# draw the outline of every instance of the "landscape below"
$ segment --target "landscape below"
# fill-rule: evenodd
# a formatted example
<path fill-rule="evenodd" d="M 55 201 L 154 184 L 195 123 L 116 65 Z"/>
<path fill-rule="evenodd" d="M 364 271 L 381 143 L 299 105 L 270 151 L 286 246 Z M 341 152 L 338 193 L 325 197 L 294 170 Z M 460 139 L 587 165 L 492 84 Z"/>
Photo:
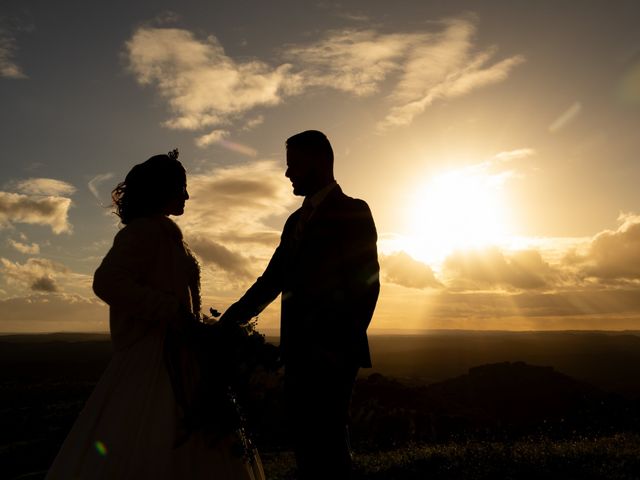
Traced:
<path fill-rule="evenodd" d="M 463 478 L 468 479 L 574 478 L 633 479 L 640 470 L 640 335 L 633 332 L 472 332 L 443 331 L 420 335 L 371 335 L 374 369 L 362 370 L 355 389 L 352 405 L 352 433 L 358 477 L 365 479 Z M 0 460 L 3 478 L 43 478 L 63 439 L 110 358 L 111 346 L 107 335 L 90 334 L 0 336 Z M 256 378 L 256 388 L 244 401 L 254 439 L 260 450 L 269 479 L 292 479 L 294 462 L 282 428 L 281 374 L 264 374 Z"/>

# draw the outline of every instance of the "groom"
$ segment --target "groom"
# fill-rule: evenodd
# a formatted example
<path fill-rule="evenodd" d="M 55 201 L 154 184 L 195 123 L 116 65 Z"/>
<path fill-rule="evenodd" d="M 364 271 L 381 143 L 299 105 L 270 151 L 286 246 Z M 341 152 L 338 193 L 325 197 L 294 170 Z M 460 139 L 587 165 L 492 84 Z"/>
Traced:
<path fill-rule="evenodd" d="M 367 203 L 344 194 L 333 176 L 333 150 L 326 136 L 319 131 L 309 130 L 290 137 L 286 142 L 287 176 L 293 184 L 293 194 L 304 197 L 303 205 L 286 220 L 280 242 L 266 269 L 240 300 L 229 308 L 221 321 L 245 321 L 257 315 L 281 293 L 281 354 L 284 364 L 285 402 L 300 479 L 341 479 L 350 478 L 351 458 L 347 425 L 351 393 L 359 367 L 372 367 L 366 331 L 374 311 L 379 292 L 379 269 L 376 244 L 377 236 L 373 219 Z"/>

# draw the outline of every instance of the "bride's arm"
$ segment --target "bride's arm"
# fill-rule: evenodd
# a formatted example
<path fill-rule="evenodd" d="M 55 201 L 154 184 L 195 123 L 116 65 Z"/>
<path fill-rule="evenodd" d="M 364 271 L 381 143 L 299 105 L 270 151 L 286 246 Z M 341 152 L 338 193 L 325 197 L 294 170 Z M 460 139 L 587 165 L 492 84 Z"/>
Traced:
<path fill-rule="evenodd" d="M 154 232 L 153 225 L 144 219 L 140 219 L 122 229 L 115 237 L 113 246 L 107 254 L 94 274 L 93 289 L 97 296 L 113 308 L 123 311 L 127 311 L 133 317 L 147 321 L 169 319 L 175 316 L 179 308 L 179 303 L 176 297 L 170 293 L 160 291 L 146 284 L 145 279 L 149 277 L 149 273 L 157 267 L 157 262 L 166 260 L 159 258 L 158 246 L 162 232 Z"/>

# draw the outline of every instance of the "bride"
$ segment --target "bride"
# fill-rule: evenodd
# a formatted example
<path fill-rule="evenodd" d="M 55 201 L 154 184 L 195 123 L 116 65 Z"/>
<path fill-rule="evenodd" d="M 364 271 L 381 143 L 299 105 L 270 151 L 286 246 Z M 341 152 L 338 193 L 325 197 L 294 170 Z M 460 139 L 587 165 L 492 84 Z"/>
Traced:
<path fill-rule="evenodd" d="M 112 192 L 114 207 L 124 226 L 117 234 L 112 247 L 95 273 L 93 287 L 96 294 L 110 306 L 110 329 L 114 352 L 113 357 L 67 437 L 47 475 L 46 479 L 195 479 L 262 480 L 265 476 L 257 452 L 247 457 L 234 452 L 238 438 L 233 434 L 227 434 L 213 443 L 197 431 L 184 435 L 182 421 L 184 412 L 176 398 L 175 385 L 167 367 L 167 345 L 175 344 L 174 334 L 200 313 L 199 265 L 183 240 L 180 228 L 167 217 L 183 215 L 188 196 L 185 170 L 177 158 L 177 150 L 165 155 L 157 155 L 133 167 L 126 177 Z"/>

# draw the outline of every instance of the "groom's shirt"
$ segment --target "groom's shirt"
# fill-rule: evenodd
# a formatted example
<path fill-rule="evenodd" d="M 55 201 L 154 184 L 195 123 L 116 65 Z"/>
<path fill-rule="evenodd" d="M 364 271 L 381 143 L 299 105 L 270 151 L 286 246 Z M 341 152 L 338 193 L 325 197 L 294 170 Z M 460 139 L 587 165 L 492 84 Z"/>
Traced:
<path fill-rule="evenodd" d="M 310 203 L 313 208 L 317 208 L 334 188 L 337 187 L 337 182 L 334 180 L 314 194 L 304 198 L 303 207 L 305 203 Z"/>
<path fill-rule="evenodd" d="M 313 215 L 318 206 L 324 201 L 329 194 L 333 190 L 338 186 L 336 181 L 334 179 L 333 181 L 312 195 L 305 198 L 301 207 L 301 212 L 295 230 L 295 240 L 298 241 L 301 239 L 304 229 L 306 225 Z"/>

